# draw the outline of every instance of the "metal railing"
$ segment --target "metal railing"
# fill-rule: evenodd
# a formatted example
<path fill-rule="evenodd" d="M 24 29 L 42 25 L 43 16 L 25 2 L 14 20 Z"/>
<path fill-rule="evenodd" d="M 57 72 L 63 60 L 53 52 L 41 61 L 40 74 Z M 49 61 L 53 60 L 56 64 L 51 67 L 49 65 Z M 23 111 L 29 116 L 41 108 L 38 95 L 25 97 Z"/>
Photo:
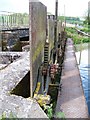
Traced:
<path fill-rule="evenodd" d="M 29 14 L 25 13 L 16 13 L 5 11 L 0 11 L 0 30 L 6 29 L 19 28 L 25 28 L 29 27 Z"/>

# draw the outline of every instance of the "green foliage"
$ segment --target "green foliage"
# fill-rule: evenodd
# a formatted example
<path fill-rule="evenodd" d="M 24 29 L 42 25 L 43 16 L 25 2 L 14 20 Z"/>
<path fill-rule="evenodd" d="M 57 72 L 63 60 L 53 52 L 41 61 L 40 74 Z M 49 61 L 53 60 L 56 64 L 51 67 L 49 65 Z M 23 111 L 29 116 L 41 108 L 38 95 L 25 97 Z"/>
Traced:
<path fill-rule="evenodd" d="M 64 21 L 64 16 L 58 16 L 58 20 Z"/>
<path fill-rule="evenodd" d="M 85 17 L 84 15 L 85 21 L 84 19 L 83 24 L 88 25 L 90 25 L 90 17 L 88 9 L 85 13 Z"/>
<path fill-rule="evenodd" d="M 14 115 L 11 111 L 8 117 L 9 119 L 10 120 L 19 120 L 16 115 Z M 1 118 L 0 116 L 0 120 L 7 120 L 6 113 L 7 112 L 3 112 Z"/>
<path fill-rule="evenodd" d="M 84 23 L 82 24 L 88 24 L 88 20 L 86 20 L 82 22 Z"/>
<path fill-rule="evenodd" d="M 88 13 L 85 17 L 85 21 L 84 19 L 83 24 L 88 24 L 89 20 L 88 17 Z"/>
<path fill-rule="evenodd" d="M 59 112 L 57 113 L 56 114 L 56 118 L 61 118 L 62 120 L 66 120 L 65 117 L 65 116 L 64 112 Z"/>
<path fill-rule="evenodd" d="M 81 29 L 80 30 L 86 33 L 88 33 L 88 28 L 86 27 Z"/>
<path fill-rule="evenodd" d="M 82 24 L 82 22 L 79 17 L 72 17 L 64 16 L 66 17 L 62 16 L 58 16 L 58 19 L 62 21 L 64 21 L 64 19 L 65 19 L 67 23 L 76 24 Z"/>
<path fill-rule="evenodd" d="M 52 118 L 53 114 L 53 112 L 52 105 L 53 107 L 52 103 L 49 107 L 49 105 L 44 105 L 44 110 L 49 118 Z"/>
<path fill-rule="evenodd" d="M 0 118 L 0 120 L 6 120 L 6 113 L 4 111 L 2 115 Z"/>
<path fill-rule="evenodd" d="M 19 120 L 16 115 L 11 112 L 10 111 L 9 119 L 12 120 Z"/>
<path fill-rule="evenodd" d="M 71 28 L 67 27 L 66 26 L 66 31 L 72 33 L 72 34 L 76 34 L 77 33 L 75 29 L 76 28 L 70 27 Z"/>
<path fill-rule="evenodd" d="M 72 37 L 75 45 L 76 44 L 80 44 L 82 42 L 82 38 L 80 37 L 78 36 L 80 35 L 74 35 Z"/>
<path fill-rule="evenodd" d="M 85 43 L 90 42 L 90 39 L 87 37 L 79 35 L 78 34 L 75 29 L 76 28 L 66 28 L 67 33 L 67 37 L 69 37 L 73 39 L 75 45 L 76 44 Z M 83 28 L 83 30 L 84 32 L 88 30 L 87 28 Z"/>
<path fill-rule="evenodd" d="M 80 21 L 79 17 L 66 17 L 66 20 L 71 20 L 76 21 Z"/>

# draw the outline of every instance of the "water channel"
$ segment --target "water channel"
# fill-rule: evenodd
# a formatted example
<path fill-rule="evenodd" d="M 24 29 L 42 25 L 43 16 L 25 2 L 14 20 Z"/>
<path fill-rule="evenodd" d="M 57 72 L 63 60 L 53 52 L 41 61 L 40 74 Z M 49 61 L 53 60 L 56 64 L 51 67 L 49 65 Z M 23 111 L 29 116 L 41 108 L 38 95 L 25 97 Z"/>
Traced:
<path fill-rule="evenodd" d="M 83 43 L 85 44 L 75 45 L 76 52 L 76 56 L 78 65 L 80 72 L 82 83 L 83 87 L 86 100 L 88 106 L 89 116 L 90 114 L 90 59 L 89 55 L 90 51 L 90 43 L 86 44 L 88 43 Z M 81 55 L 81 60 L 80 58 Z"/>

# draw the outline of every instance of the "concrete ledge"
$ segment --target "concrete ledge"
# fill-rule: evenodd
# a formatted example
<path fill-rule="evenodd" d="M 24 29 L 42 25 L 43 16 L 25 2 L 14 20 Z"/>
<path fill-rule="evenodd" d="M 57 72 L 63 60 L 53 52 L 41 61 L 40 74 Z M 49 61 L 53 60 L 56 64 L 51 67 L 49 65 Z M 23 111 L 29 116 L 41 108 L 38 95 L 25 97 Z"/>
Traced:
<path fill-rule="evenodd" d="M 3 94 L 5 92 L 6 93 L 10 91 L 15 88 L 15 87 L 22 79 L 28 72 L 29 70 L 29 53 L 25 54 L 23 54 L 22 58 L 21 58 L 18 60 L 12 63 L 4 69 L 2 70 L 0 70 L 0 94 L 3 90 Z"/>
<path fill-rule="evenodd" d="M 11 113 L 13 117 L 20 118 L 48 118 L 46 114 L 44 112 L 40 107 L 38 103 L 33 99 L 29 98 L 24 98 L 21 96 L 11 95 L 10 93 L 18 84 L 22 79 L 28 72 L 29 70 L 30 72 L 29 57 L 29 52 L 27 53 L 23 53 L 21 57 L 14 62 L 7 66 L 5 69 L 1 70 L 0 71 L 0 115 L 1 117 L 3 113 L 7 118 L 10 118 L 11 116 L 10 117 Z"/>
<path fill-rule="evenodd" d="M 12 114 L 13 117 L 18 118 L 48 118 L 46 115 L 35 100 L 30 98 L 26 99 L 20 96 L 12 95 L 8 96 L 10 95 L 5 95 L 1 96 L 0 94 L 0 117 L 2 114 L 6 114 L 4 115 L 8 118 L 10 118 L 10 114 Z"/>

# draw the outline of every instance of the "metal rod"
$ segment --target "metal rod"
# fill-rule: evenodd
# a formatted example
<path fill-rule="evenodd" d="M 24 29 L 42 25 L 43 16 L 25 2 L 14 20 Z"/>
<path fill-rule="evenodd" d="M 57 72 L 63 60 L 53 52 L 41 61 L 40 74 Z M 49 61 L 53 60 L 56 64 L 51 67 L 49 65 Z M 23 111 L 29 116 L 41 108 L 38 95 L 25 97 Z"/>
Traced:
<path fill-rule="evenodd" d="M 66 16 L 65 18 L 66 14 L 66 9 L 64 4 L 64 18 L 65 28 L 66 26 Z"/>
<path fill-rule="evenodd" d="M 57 21 L 58 13 L 58 0 L 56 0 L 55 7 L 55 18 Z"/>
<path fill-rule="evenodd" d="M 32 55 L 32 51 L 31 47 L 32 43 L 32 40 L 30 40 L 30 97 L 33 97 L 33 85 L 32 72 L 32 58 L 31 60 Z"/>
<path fill-rule="evenodd" d="M 82 48 L 82 41 L 81 43 L 80 47 L 81 45 L 80 49 L 80 53 L 79 60 L 79 64 L 78 64 L 79 66 L 81 62 L 81 58 Z"/>
<path fill-rule="evenodd" d="M 54 45 L 56 48 L 57 36 L 57 24 L 58 12 L 58 0 L 56 0 L 55 5 L 55 32 L 54 36 L 55 36 L 54 41 Z"/>
<path fill-rule="evenodd" d="M 33 97 L 33 77 L 32 73 L 33 75 L 32 68 L 33 70 L 32 66 L 33 67 L 32 63 L 33 65 L 32 56 L 32 35 L 30 33 L 29 38 L 30 52 L 29 53 L 30 57 L 29 55 L 30 59 L 29 57 L 30 63 L 30 97 Z M 32 25 L 31 27 L 32 21 L 30 19 L 29 24 L 29 30 L 33 30 L 32 29 Z M 30 9 L 29 13 L 31 16 L 31 13 L 30 12 L 32 7 L 30 3 L 29 9 Z M 31 17 L 30 15 L 29 17 Z M 28 31 L 30 32 L 32 31 Z"/>
<path fill-rule="evenodd" d="M 48 92 L 50 81 L 49 72 L 49 68 L 47 72 L 46 82 L 44 94 L 47 94 Z"/>

